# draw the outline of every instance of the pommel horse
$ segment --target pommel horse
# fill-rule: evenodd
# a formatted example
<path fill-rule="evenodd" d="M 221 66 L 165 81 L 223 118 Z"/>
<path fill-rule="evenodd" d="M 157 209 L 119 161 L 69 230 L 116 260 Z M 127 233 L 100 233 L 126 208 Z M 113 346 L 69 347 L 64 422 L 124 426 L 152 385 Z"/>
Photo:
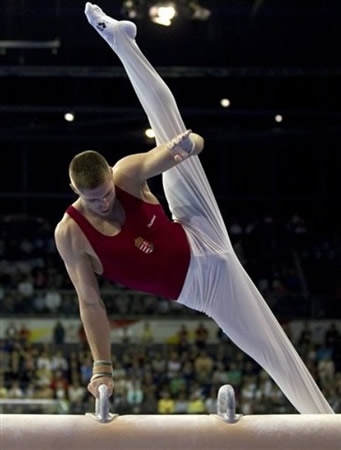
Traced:
<path fill-rule="evenodd" d="M 121 416 L 110 414 L 106 386 L 102 385 L 99 390 L 99 397 L 96 401 L 96 410 L 94 414 L 76 415 L 15 415 L 5 414 L 0 416 L 0 450 L 213 450 L 341 450 L 341 415 L 261 415 L 239 416 L 235 414 L 235 404 L 233 388 L 227 384 L 219 389 L 217 414 L 203 415 L 129 415 Z"/>

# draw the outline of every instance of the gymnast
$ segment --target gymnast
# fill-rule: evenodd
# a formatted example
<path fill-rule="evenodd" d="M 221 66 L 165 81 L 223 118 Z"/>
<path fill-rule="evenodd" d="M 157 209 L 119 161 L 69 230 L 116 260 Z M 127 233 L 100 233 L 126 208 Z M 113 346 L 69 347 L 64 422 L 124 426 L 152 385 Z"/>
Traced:
<path fill-rule="evenodd" d="M 186 129 L 172 93 L 141 52 L 135 40 L 137 30 L 135 24 L 129 21 L 118 21 L 108 16 L 97 6 L 87 2 L 85 13 L 89 22 L 119 57 L 143 107 L 155 134 L 157 146 L 148 152 L 133 154 L 118 161 L 113 167 L 96 151 L 88 150 L 74 156 L 69 167 L 70 185 L 79 198 L 68 208 L 55 230 L 56 244 L 78 296 L 80 313 L 93 358 L 93 374 L 87 389 L 96 397 L 99 384 L 106 384 L 111 395 L 115 386 L 112 376 L 110 329 L 105 307 L 100 295 L 97 274 L 131 288 L 175 300 L 185 306 L 204 313 L 213 319 L 236 345 L 264 368 L 299 412 L 315 414 L 333 412 L 311 375 L 259 292 L 243 268 L 233 250 L 222 217 L 198 156 L 205 144 L 202 137 Z M 157 199 L 148 188 L 147 179 L 162 174 L 163 187 L 173 220 L 168 219 Z"/>

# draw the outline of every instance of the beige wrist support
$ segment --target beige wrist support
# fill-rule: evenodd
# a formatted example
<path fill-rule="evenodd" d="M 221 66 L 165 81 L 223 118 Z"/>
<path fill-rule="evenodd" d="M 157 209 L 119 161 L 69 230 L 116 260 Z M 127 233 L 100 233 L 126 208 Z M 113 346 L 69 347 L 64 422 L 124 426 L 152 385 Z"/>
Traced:
<path fill-rule="evenodd" d="M 91 381 L 101 377 L 107 377 L 112 378 L 113 374 L 113 370 L 112 363 L 111 361 L 101 360 L 95 360 L 93 364 L 93 374 L 91 378 Z"/>

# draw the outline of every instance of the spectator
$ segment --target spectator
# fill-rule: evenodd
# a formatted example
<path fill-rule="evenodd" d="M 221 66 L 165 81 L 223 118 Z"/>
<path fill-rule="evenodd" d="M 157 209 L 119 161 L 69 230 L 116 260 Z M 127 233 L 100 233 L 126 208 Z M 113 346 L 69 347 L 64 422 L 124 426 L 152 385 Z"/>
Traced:
<path fill-rule="evenodd" d="M 194 362 L 195 376 L 197 381 L 203 384 L 205 384 L 209 383 L 212 378 L 213 367 L 214 365 L 213 359 L 209 356 L 205 350 L 201 350 L 200 354 L 198 356 L 195 360 Z"/>
<path fill-rule="evenodd" d="M 52 370 L 51 360 L 52 356 L 48 350 L 44 349 L 42 349 L 39 354 L 37 360 L 36 364 L 38 369 L 44 368 L 48 370 Z"/>
<path fill-rule="evenodd" d="M 202 414 L 206 411 L 204 402 L 200 395 L 199 395 L 197 391 L 193 391 L 190 397 L 187 410 L 188 414 Z"/>
<path fill-rule="evenodd" d="M 25 275 L 18 284 L 17 287 L 18 293 L 22 295 L 24 298 L 28 298 L 33 296 L 34 292 L 34 287 L 32 277 L 29 275 Z"/>
<path fill-rule="evenodd" d="M 334 378 L 335 372 L 335 366 L 334 362 L 329 355 L 325 355 L 318 363 L 317 371 L 319 379 L 320 384 L 322 388 L 327 388 L 332 382 Z"/>
<path fill-rule="evenodd" d="M 131 326 L 127 325 L 124 325 L 117 330 L 117 331 L 121 344 L 126 345 L 127 345 L 134 342 L 134 334 Z"/>
<path fill-rule="evenodd" d="M 53 391 L 51 387 L 50 388 L 53 377 L 53 374 L 51 370 L 45 366 L 40 367 L 42 368 L 37 368 L 34 373 L 35 382 L 37 386 L 38 387 L 39 387 L 41 391 L 44 391 L 44 388 L 49 387 L 50 390 L 51 388 L 52 396 L 53 398 Z"/>
<path fill-rule="evenodd" d="M 114 402 L 115 408 L 117 408 L 117 412 L 119 410 L 123 411 L 128 409 L 127 395 L 128 389 L 128 378 L 125 376 L 119 375 L 115 380 Z"/>
<path fill-rule="evenodd" d="M 0 399 L 8 398 L 8 390 L 6 386 L 5 385 L 5 379 L 4 374 L 3 374 L 0 369 Z M 1 353 L 0 355 L 0 362 L 1 360 Z"/>
<path fill-rule="evenodd" d="M 6 350 L 0 347 L 0 375 L 9 373 L 10 371 L 10 367 L 11 355 L 9 351 L 4 351 Z M 1 383 L 0 385 L 1 387 Z"/>
<path fill-rule="evenodd" d="M 45 302 L 46 306 L 48 309 L 49 313 L 56 314 L 59 309 L 61 305 L 62 300 L 61 295 L 55 288 L 48 290 L 45 297 Z"/>
<path fill-rule="evenodd" d="M 54 397 L 54 392 L 48 384 L 43 383 L 41 384 L 37 382 L 35 385 L 35 398 L 38 399 L 51 399 L 51 401 Z"/>
<path fill-rule="evenodd" d="M 175 411 L 175 402 L 173 398 L 172 399 L 169 390 L 165 390 L 161 392 L 161 397 L 158 402 L 158 413 L 161 414 L 173 414 Z"/>
<path fill-rule="evenodd" d="M 240 386 L 240 385 L 242 381 L 242 372 L 241 368 L 237 364 L 232 362 L 229 367 L 229 368 L 227 372 L 227 376 L 230 384 L 237 387 Z"/>
<path fill-rule="evenodd" d="M 10 369 L 12 376 L 16 377 L 14 378 L 19 378 L 20 366 L 21 353 L 20 352 L 20 347 L 16 346 L 14 347 L 13 348 L 11 353 L 10 364 Z"/>
<path fill-rule="evenodd" d="M 222 361 L 215 364 L 217 365 L 216 366 L 212 376 L 212 382 L 213 384 L 218 386 L 222 385 L 227 384 L 229 383 L 229 379 L 227 371 Z"/>
<path fill-rule="evenodd" d="M 341 338 L 341 334 L 337 327 L 335 323 L 331 323 L 326 331 L 325 336 L 325 343 L 326 347 L 333 349 L 335 349 L 339 344 L 340 346 Z"/>
<path fill-rule="evenodd" d="M 56 399 L 61 400 L 66 400 L 67 398 L 67 392 L 64 381 L 62 380 L 56 380 L 54 388 L 54 395 Z"/>
<path fill-rule="evenodd" d="M 56 391 L 58 385 L 59 389 L 62 385 L 65 391 L 67 390 L 69 383 L 67 376 L 64 374 L 62 370 L 55 370 L 57 371 L 53 371 L 52 379 L 51 380 L 50 387 L 55 391 Z"/>
<path fill-rule="evenodd" d="M 188 410 L 189 404 L 189 402 L 184 391 L 179 391 L 176 397 L 175 398 L 174 409 L 174 413 L 177 414 L 186 414 Z"/>
<path fill-rule="evenodd" d="M 154 378 L 153 373 L 151 369 L 147 370 L 145 370 L 145 372 L 142 378 L 142 384 L 144 392 L 145 393 L 152 393 L 156 398 L 157 390 L 157 385 Z"/>
<path fill-rule="evenodd" d="M 86 389 L 82 386 L 80 384 L 78 380 L 75 380 L 72 384 L 68 386 L 67 391 L 70 404 L 70 413 L 73 414 L 80 414 L 83 412 L 82 409 L 82 403 L 84 398 L 86 394 Z"/>
<path fill-rule="evenodd" d="M 18 398 L 22 398 L 24 397 L 24 393 L 20 386 L 19 381 L 13 381 L 10 386 L 7 392 L 7 397 L 10 398 L 14 399 Z"/>
<path fill-rule="evenodd" d="M 205 406 L 205 412 L 208 414 L 217 414 L 217 400 L 218 392 L 216 388 L 215 387 L 211 387 L 209 394 L 205 400 L 204 402 Z"/>
<path fill-rule="evenodd" d="M 153 370 L 156 374 L 156 375 L 160 375 L 166 371 L 166 368 L 167 364 L 165 359 L 163 358 L 161 353 L 159 352 L 155 352 L 151 360 L 151 362 Z"/>
<path fill-rule="evenodd" d="M 186 387 L 186 382 L 182 374 L 181 373 L 177 373 L 170 379 L 169 384 L 169 389 L 171 394 L 173 398 L 177 398 L 178 394 L 181 392 L 183 392 Z"/>
<path fill-rule="evenodd" d="M 143 398 L 143 393 L 139 379 L 135 377 L 132 377 L 127 383 L 127 401 L 128 405 L 132 408 L 133 413 L 138 414 L 140 411 L 140 405 L 142 404 Z"/>
<path fill-rule="evenodd" d="M 113 377 L 115 380 L 119 378 L 125 377 L 127 375 L 127 371 L 123 366 L 119 360 L 118 362 L 117 358 L 114 362 L 113 367 Z"/>
<path fill-rule="evenodd" d="M 195 376 L 194 365 L 192 361 L 190 360 L 188 360 L 188 361 L 184 363 L 182 370 L 182 374 L 186 383 L 187 387 L 188 386 L 194 381 Z"/>
<path fill-rule="evenodd" d="M 148 345 L 152 344 L 154 337 L 153 338 L 153 333 L 151 328 L 150 323 L 146 322 L 144 325 L 143 331 L 141 337 L 141 342 L 146 345 Z"/>
<path fill-rule="evenodd" d="M 311 345 L 313 341 L 312 337 L 312 332 L 310 328 L 310 325 L 308 321 L 306 321 L 302 330 L 299 338 L 298 343 L 299 348 L 305 349 Z"/>
<path fill-rule="evenodd" d="M 248 415 L 253 413 L 253 409 L 254 399 L 255 398 L 257 385 L 256 384 L 255 378 L 251 377 L 249 377 L 249 378 L 244 384 L 241 390 L 242 413 Z"/>
<path fill-rule="evenodd" d="M 145 397 L 140 409 L 141 414 L 157 414 L 158 410 L 158 402 L 156 396 L 153 392 L 149 391 L 147 391 L 145 395 Z"/>
<path fill-rule="evenodd" d="M 31 332 L 24 323 L 22 323 L 19 331 L 18 332 L 18 336 L 22 344 L 24 344 L 30 340 Z"/>
<path fill-rule="evenodd" d="M 92 360 L 90 355 L 87 355 L 81 363 L 80 367 L 81 381 L 84 384 L 88 384 L 89 381 L 92 375 Z"/>
<path fill-rule="evenodd" d="M 55 325 L 54 329 L 53 330 L 53 343 L 57 348 L 62 346 L 64 344 L 65 338 L 65 329 L 61 321 L 58 321 Z"/>
<path fill-rule="evenodd" d="M 38 289 L 45 289 L 47 286 L 47 277 L 44 271 L 43 270 L 38 268 L 32 271 L 33 275 L 33 285 L 35 290 Z"/>
<path fill-rule="evenodd" d="M 189 341 L 189 333 L 186 325 L 182 324 L 180 328 L 177 333 L 178 344 L 178 348 L 180 352 L 180 353 L 188 349 Z"/>
<path fill-rule="evenodd" d="M 5 337 L 8 339 L 18 339 L 19 336 L 17 327 L 15 323 L 13 322 L 11 322 L 8 326 L 5 331 Z"/>
<path fill-rule="evenodd" d="M 195 331 L 195 341 L 196 345 L 200 348 L 204 348 L 206 346 L 209 336 L 209 332 L 202 322 L 201 321 Z"/>
<path fill-rule="evenodd" d="M 170 355 L 167 364 L 167 373 L 169 378 L 172 378 L 178 375 L 178 374 L 181 369 L 181 362 L 180 357 L 178 352 L 174 350 L 170 352 Z"/>
<path fill-rule="evenodd" d="M 33 299 L 33 305 L 34 309 L 37 314 L 42 314 L 46 312 L 47 311 L 46 300 L 45 302 L 45 297 L 42 292 L 36 292 Z"/>

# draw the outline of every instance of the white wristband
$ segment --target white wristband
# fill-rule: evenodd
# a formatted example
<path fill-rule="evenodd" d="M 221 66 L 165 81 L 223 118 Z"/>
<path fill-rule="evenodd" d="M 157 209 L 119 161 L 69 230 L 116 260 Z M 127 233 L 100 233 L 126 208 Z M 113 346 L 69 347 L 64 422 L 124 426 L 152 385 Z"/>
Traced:
<path fill-rule="evenodd" d="M 192 130 L 186 130 L 185 132 L 178 135 L 174 138 L 168 143 L 168 149 L 172 154 L 176 162 L 180 162 L 189 157 L 193 151 L 195 146 L 193 142 L 190 137 Z"/>

